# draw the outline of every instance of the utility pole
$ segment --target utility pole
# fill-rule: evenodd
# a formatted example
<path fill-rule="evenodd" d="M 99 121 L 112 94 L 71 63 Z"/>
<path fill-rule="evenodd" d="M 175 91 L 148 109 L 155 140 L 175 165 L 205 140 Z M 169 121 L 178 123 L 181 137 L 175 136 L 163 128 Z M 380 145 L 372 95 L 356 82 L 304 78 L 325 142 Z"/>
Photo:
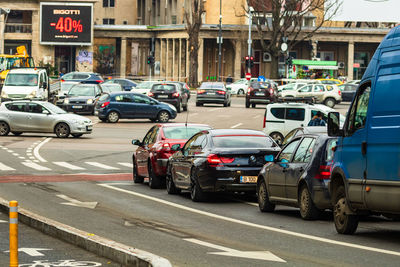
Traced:
<path fill-rule="evenodd" d="M 218 43 L 219 45 L 218 50 L 218 81 L 221 82 L 222 58 L 222 0 L 220 0 L 220 8 L 219 25 Z"/>
<path fill-rule="evenodd" d="M 248 38 L 248 56 L 250 57 L 252 54 L 252 40 L 251 36 L 252 20 L 252 13 L 254 10 L 254 9 L 251 5 L 249 8 L 248 25 L 249 23 Z M 251 68 L 249 63 L 247 70 L 248 73 L 251 73 Z"/>
<path fill-rule="evenodd" d="M 1 8 L 0 6 L 0 54 L 4 54 L 4 42 L 5 36 L 4 38 L 5 25 L 7 18 L 8 15 L 10 11 L 10 9 L 6 8 Z"/>

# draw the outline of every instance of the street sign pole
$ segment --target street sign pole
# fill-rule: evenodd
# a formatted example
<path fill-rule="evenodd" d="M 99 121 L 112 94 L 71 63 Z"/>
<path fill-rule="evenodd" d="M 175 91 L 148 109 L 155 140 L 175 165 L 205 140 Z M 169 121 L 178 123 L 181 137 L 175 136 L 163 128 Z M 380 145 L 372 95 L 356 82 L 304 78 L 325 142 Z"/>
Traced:
<path fill-rule="evenodd" d="M 218 81 L 221 82 L 222 62 L 222 0 L 220 0 L 220 9 L 219 26 L 218 43 L 219 47 L 218 45 Z"/>
<path fill-rule="evenodd" d="M 249 18 L 248 22 L 249 26 L 248 35 L 248 56 L 250 57 L 252 54 L 251 48 L 252 42 L 251 35 L 252 19 L 252 15 L 253 7 L 250 6 L 249 9 Z M 251 70 L 250 66 L 248 66 L 247 71 L 249 74 L 251 71 Z"/>

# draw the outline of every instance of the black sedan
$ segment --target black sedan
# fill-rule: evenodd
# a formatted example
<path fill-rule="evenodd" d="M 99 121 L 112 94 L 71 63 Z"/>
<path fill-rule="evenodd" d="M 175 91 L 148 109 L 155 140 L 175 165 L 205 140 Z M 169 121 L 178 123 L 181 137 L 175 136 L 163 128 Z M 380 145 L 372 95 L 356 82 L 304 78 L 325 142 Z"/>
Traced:
<path fill-rule="evenodd" d="M 176 83 L 160 83 L 158 84 L 154 84 L 148 95 L 149 96 L 160 101 L 173 105 L 176 109 L 179 114 L 182 108 L 186 112 L 188 108 L 188 96 L 183 90 L 180 84 Z"/>
<path fill-rule="evenodd" d="M 167 192 L 170 194 L 176 194 L 183 190 L 190 190 L 192 201 L 205 201 L 208 192 L 255 192 L 259 172 L 268 159 L 274 157 L 280 150 L 279 146 L 268 136 L 259 131 L 250 130 L 228 129 L 220 129 L 218 130 L 207 130 L 197 133 L 188 140 L 182 148 L 178 145 L 171 146 L 173 150 L 179 150 L 170 159 L 168 164 L 166 180 L 167 186 Z"/>
<path fill-rule="evenodd" d="M 308 134 L 295 138 L 285 146 L 275 159 L 263 167 L 258 178 L 257 188 L 259 208 L 262 212 L 266 211 L 270 212 L 274 211 L 276 203 L 300 208 L 300 214 L 303 219 L 313 219 L 317 218 L 322 210 L 331 208 L 330 195 L 328 189 L 328 183 L 330 180 L 330 170 L 337 139 L 327 136 L 327 134 Z"/>
<path fill-rule="evenodd" d="M 271 81 L 272 82 L 252 82 L 248 88 L 246 95 L 246 98 L 245 107 L 249 109 L 250 105 L 254 108 L 256 107 L 256 104 L 264 104 L 273 103 L 277 101 L 278 97 L 278 90 L 276 84 Z"/>
<path fill-rule="evenodd" d="M 231 105 L 231 96 L 230 91 L 226 89 L 224 83 L 220 82 L 203 82 L 200 87 L 197 91 L 196 100 L 196 106 L 201 106 L 206 103 L 224 104 L 222 105 L 225 107 L 227 107 Z"/>
<path fill-rule="evenodd" d="M 65 97 L 64 101 L 62 106 L 64 110 L 71 112 L 78 113 L 83 113 L 94 114 L 94 106 L 97 99 L 103 92 L 101 87 L 99 84 L 85 83 L 83 84 L 78 84 L 72 87 L 71 88 Z"/>
<path fill-rule="evenodd" d="M 342 101 L 346 101 L 351 102 L 355 96 L 358 85 L 359 84 L 351 84 L 347 83 L 338 86 L 340 91 L 341 91 L 342 95 Z"/>

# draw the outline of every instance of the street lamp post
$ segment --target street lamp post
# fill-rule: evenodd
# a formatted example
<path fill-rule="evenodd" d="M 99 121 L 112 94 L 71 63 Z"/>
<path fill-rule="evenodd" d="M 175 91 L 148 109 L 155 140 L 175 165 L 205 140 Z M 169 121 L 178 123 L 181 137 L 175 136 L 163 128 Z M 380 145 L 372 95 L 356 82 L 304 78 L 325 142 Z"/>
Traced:
<path fill-rule="evenodd" d="M 254 9 L 251 5 L 249 8 L 249 13 L 248 22 L 249 26 L 248 33 L 248 53 L 249 59 L 252 54 L 252 40 L 251 36 L 252 18 L 252 13 L 254 10 Z M 251 68 L 249 63 L 247 70 L 248 73 L 251 73 Z"/>
<path fill-rule="evenodd" d="M 219 26 L 218 43 L 219 44 L 218 51 L 218 81 L 221 82 L 221 78 L 222 60 L 222 0 L 220 0 L 220 9 Z"/>

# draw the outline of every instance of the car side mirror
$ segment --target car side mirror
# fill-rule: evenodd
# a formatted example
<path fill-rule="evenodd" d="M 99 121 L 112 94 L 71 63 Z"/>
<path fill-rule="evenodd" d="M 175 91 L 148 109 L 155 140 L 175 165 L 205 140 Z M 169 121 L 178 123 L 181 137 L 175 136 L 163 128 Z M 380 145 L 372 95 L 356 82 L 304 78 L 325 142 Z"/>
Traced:
<path fill-rule="evenodd" d="M 268 162 L 274 162 L 275 158 L 274 155 L 266 155 L 265 157 L 265 161 Z"/>
<path fill-rule="evenodd" d="M 172 144 L 171 150 L 173 151 L 177 151 L 181 150 L 181 148 L 180 144 L 174 144 L 173 146 Z"/>
<path fill-rule="evenodd" d="M 288 168 L 288 164 L 286 164 L 290 162 L 286 159 L 282 159 L 280 163 L 279 164 L 280 166 L 284 168 Z"/>
<path fill-rule="evenodd" d="M 42 113 L 43 114 L 49 115 L 51 113 L 47 110 L 43 110 Z"/>
<path fill-rule="evenodd" d="M 141 141 L 137 139 L 133 139 L 132 142 L 132 144 L 138 146 L 142 146 L 142 145 Z"/>
<path fill-rule="evenodd" d="M 151 100 L 150 105 L 156 105 L 156 102 L 152 101 Z"/>
<path fill-rule="evenodd" d="M 343 129 L 340 129 L 340 116 L 339 112 L 329 112 L 328 115 L 328 135 L 334 137 L 338 137 L 343 136 Z"/>

